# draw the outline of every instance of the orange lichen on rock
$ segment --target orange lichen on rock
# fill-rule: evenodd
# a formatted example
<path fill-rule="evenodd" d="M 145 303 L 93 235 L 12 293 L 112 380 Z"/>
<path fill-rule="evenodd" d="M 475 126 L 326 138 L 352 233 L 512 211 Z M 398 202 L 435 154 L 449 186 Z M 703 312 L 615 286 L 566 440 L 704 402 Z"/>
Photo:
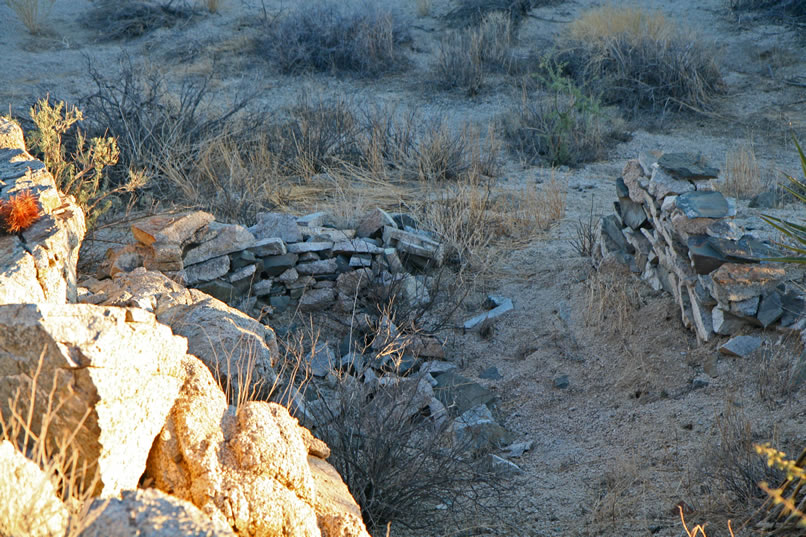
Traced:
<path fill-rule="evenodd" d="M 40 208 L 36 196 L 28 190 L 26 190 L 10 197 L 8 201 L 0 200 L 0 229 L 8 233 L 15 233 L 26 229 L 35 223 L 40 217 Z"/>

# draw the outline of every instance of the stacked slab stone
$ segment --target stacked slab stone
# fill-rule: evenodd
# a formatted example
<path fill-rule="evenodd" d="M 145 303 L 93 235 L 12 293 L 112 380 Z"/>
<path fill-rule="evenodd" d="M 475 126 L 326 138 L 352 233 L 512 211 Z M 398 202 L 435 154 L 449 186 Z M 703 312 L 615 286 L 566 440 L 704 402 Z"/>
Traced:
<path fill-rule="evenodd" d="M 132 231 L 137 243 L 109 253 L 106 275 L 112 276 L 143 266 L 150 270 L 157 270 L 190 287 L 194 287 L 223 301 L 243 308 L 245 299 L 249 313 L 279 312 L 296 303 L 302 312 L 336 307 L 349 312 L 357 291 L 371 285 L 398 285 L 405 300 L 416 303 L 428 300 L 425 277 L 411 275 L 406 268 L 438 267 L 444 262 L 445 249 L 430 233 L 416 228 L 415 220 L 405 214 L 389 214 L 379 208 L 363 217 L 355 229 L 338 229 L 332 226 L 327 213 L 315 213 L 300 217 L 279 213 L 261 213 L 255 226 L 247 228 L 238 225 L 215 222 L 212 215 L 199 211 L 184 214 L 156 216 L 133 224 Z"/>
<path fill-rule="evenodd" d="M 680 308 L 683 324 L 694 330 L 701 341 L 709 341 L 714 334 L 732 335 L 747 324 L 766 328 L 773 325 L 800 330 L 800 316 L 804 309 L 804 298 L 797 288 L 786 282 L 784 269 L 763 260 L 782 255 L 770 244 L 742 231 L 731 219 L 737 214 L 735 201 L 714 190 L 712 183 L 720 171 L 705 164 L 700 156 L 682 153 L 652 154 L 644 153 L 636 160 L 628 161 L 617 183 L 616 213 L 603 218 L 597 230 L 595 254 L 599 260 L 613 259 L 627 266 L 657 290 L 663 289 L 673 295 Z"/>

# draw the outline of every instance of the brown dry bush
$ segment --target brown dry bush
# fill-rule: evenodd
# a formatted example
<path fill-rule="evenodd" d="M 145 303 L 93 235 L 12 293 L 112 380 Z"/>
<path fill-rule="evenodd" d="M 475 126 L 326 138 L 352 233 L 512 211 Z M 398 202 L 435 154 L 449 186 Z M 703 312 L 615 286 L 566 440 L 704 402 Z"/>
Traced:
<path fill-rule="evenodd" d="M 56 0 L 4 0 L 10 9 L 11 8 L 30 33 L 35 35 L 45 32 L 46 28 L 45 20 Z"/>
<path fill-rule="evenodd" d="M 752 145 L 744 144 L 733 150 L 728 152 L 726 156 L 725 171 L 726 175 L 724 184 L 720 184 L 720 190 L 727 195 L 742 199 L 751 198 L 764 189 L 760 168 Z"/>
<path fill-rule="evenodd" d="M 181 23 L 190 22 L 197 11 L 184 3 L 171 0 L 101 0 L 96 2 L 82 20 L 82 25 L 87 29 L 97 31 L 100 41 L 112 41 L 137 38 L 160 28 L 169 28 Z"/>
<path fill-rule="evenodd" d="M 627 336 L 632 328 L 632 315 L 640 307 L 641 301 L 637 290 L 640 283 L 631 276 L 600 271 L 594 271 L 585 283 L 585 309 L 583 318 L 585 325 L 597 331 L 615 332 Z"/>
<path fill-rule="evenodd" d="M 691 32 L 683 31 L 672 21 L 657 12 L 651 13 L 639 8 L 625 8 L 608 6 L 587 11 L 570 25 L 566 34 L 559 44 L 558 60 L 578 83 L 595 89 L 607 104 L 617 104 L 632 115 L 642 108 L 657 112 L 669 110 L 687 110 L 701 112 L 710 109 L 713 97 L 722 91 L 723 83 L 715 58 L 715 47 Z"/>
<path fill-rule="evenodd" d="M 755 377 L 757 393 L 762 401 L 773 407 L 792 401 L 806 380 L 806 356 L 803 351 L 803 347 L 795 337 L 782 337 L 774 343 L 770 342 L 762 347 L 758 361 L 758 371 Z"/>

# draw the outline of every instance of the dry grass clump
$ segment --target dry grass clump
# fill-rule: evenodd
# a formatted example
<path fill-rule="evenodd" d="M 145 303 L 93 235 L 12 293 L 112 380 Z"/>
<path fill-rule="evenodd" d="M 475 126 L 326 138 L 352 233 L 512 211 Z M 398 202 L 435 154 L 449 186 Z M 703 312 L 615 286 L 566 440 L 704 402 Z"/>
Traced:
<path fill-rule="evenodd" d="M 773 407 L 783 404 L 787 401 L 791 401 L 793 396 L 798 392 L 806 381 L 806 362 L 800 342 L 795 337 L 782 337 L 777 341 L 763 346 L 758 364 L 758 371 L 755 377 L 757 393 L 762 401 Z"/>
<path fill-rule="evenodd" d="M 632 276 L 595 270 L 585 282 L 585 310 L 583 314 L 583 318 L 585 325 L 599 332 L 616 333 L 629 336 L 633 327 L 632 318 L 633 313 L 639 308 L 641 303 L 638 291 L 638 283 Z"/>
<path fill-rule="evenodd" d="M 725 183 L 720 185 L 720 190 L 727 195 L 743 199 L 751 198 L 765 189 L 761 176 L 761 172 L 752 145 L 744 144 L 726 154 L 725 176 Z"/>
<path fill-rule="evenodd" d="M 587 94 L 570 79 L 560 74 L 557 67 L 545 63 L 542 68 L 546 74 L 538 77 L 536 84 L 534 79 L 526 79 L 522 82 L 520 102 L 504 117 L 504 131 L 512 149 L 524 161 L 531 164 L 542 163 L 573 166 L 603 158 L 609 145 L 624 138 L 620 128 L 622 122 L 609 111 L 602 107 L 598 97 Z"/>
<path fill-rule="evenodd" d="M 503 15 L 510 19 L 514 24 L 518 24 L 528 13 L 533 8 L 550 3 L 554 0 L 463 0 L 460 5 L 445 15 L 448 24 L 454 27 L 468 27 L 477 25 L 487 16 L 494 13 Z"/>
<path fill-rule="evenodd" d="M 509 72 L 514 62 L 512 50 L 514 35 L 513 25 L 510 18 L 501 12 L 492 12 L 483 17 L 477 26 L 462 30 L 449 31 L 441 41 L 437 57 L 432 69 L 438 85 L 444 89 L 462 88 L 468 95 L 477 95 L 485 81 L 486 75 L 491 72 Z"/>
<path fill-rule="evenodd" d="M 400 45 L 410 40 L 409 21 L 396 11 L 369 5 L 347 7 L 332 2 L 323 4 L 315 3 L 305 3 L 276 19 L 267 22 L 263 38 L 259 40 L 258 52 L 285 73 L 318 72 L 350 73 L 360 76 L 376 76 L 386 72 L 402 69 L 408 63 Z"/>
<path fill-rule="evenodd" d="M 721 91 L 723 85 L 718 66 L 714 60 L 715 48 L 691 32 L 684 31 L 660 13 L 651 13 L 638 8 L 624 8 L 609 6 L 590 10 L 571 23 L 560 46 L 559 59 L 578 82 L 597 90 L 607 104 L 617 104 L 631 113 L 644 109 L 663 112 L 669 109 L 703 111 L 709 108 L 713 96 Z"/>
<path fill-rule="evenodd" d="M 11 8 L 30 33 L 35 35 L 40 34 L 46 29 L 45 24 L 45 20 L 56 0 L 4 0 L 10 9 Z"/>
<path fill-rule="evenodd" d="M 145 0 L 101 0 L 96 2 L 82 20 L 82 25 L 91 30 L 97 30 L 100 41 L 111 41 L 136 38 L 161 28 L 170 28 L 181 22 L 189 22 L 197 10 L 181 3 L 176 3 L 172 0 L 163 1 Z"/>

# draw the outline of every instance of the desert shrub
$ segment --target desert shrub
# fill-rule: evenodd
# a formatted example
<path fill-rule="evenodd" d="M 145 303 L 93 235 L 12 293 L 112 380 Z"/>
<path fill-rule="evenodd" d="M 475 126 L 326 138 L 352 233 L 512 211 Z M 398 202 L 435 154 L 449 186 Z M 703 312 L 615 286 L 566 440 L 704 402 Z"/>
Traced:
<path fill-rule="evenodd" d="M 662 112 L 668 109 L 702 111 L 708 109 L 714 95 L 720 92 L 723 86 L 718 66 L 714 60 L 715 48 L 692 33 L 680 30 L 673 22 L 659 13 L 649 13 L 637 8 L 603 7 L 587 11 L 572 23 L 560 45 L 559 59 L 577 82 L 587 85 L 600 92 L 604 102 L 617 105 L 634 114 L 639 108 Z"/>
<path fill-rule="evenodd" d="M 112 184 L 107 174 L 108 168 L 116 164 L 120 154 L 115 137 L 106 136 L 94 137 L 88 140 L 85 134 L 79 129 L 75 129 L 74 153 L 68 156 L 61 138 L 76 123 L 83 119 L 83 113 L 74 107 L 66 106 L 62 101 L 52 106 L 47 98 L 42 98 L 31 110 L 31 116 L 37 128 L 30 134 L 31 148 L 35 153 L 43 158 L 46 166 L 53 176 L 57 186 L 62 192 L 75 196 L 77 202 L 85 212 L 88 227 L 92 227 L 99 218 L 111 208 L 117 196 L 126 192 L 130 193 L 146 185 L 146 177 L 138 172 L 129 170 L 126 180 L 116 185 Z"/>
<path fill-rule="evenodd" d="M 731 516 L 746 516 L 760 506 L 767 497 L 758 484 L 762 482 L 780 482 L 784 476 L 782 472 L 768 466 L 764 460 L 756 454 L 754 445 L 762 439 L 744 413 L 729 402 L 715 423 L 715 434 L 706 441 L 698 472 L 701 477 L 699 494 L 708 498 L 715 506 L 716 510 Z"/>
<path fill-rule="evenodd" d="M 513 24 L 518 24 L 526 17 L 531 9 L 556 2 L 552 0 L 463 0 L 459 5 L 444 16 L 449 25 L 455 27 L 468 27 L 478 25 L 488 14 L 502 14 L 511 20 Z"/>
<path fill-rule="evenodd" d="M 504 131 L 512 149 L 525 161 L 531 163 L 543 162 L 553 165 L 575 165 L 600 159 L 604 156 L 609 143 L 624 140 L 619 131 L 619 121 L 612 119 L 612 112 L 607 112 L 596 96 L 585 93 L 573 80 L 560 74 L 559 67 L 546 63 L 543 68 L 546 75 L 538 75 L 536 80 L 525 79 L 522 83 L 522 95 L 520 101 L 504 119 Z"/>
<path fill-rule="evenodd" d="M 100 41 L 112 41 L 139 37 L 160 28 L 169 28 L 179 23 L 190 21 L 196 11 L 185 3 L 168 0 L 155 1 L 151 0 L 99 0 L 82 20 L 82 24 L 88 29 L 98 31 Z"/>
<path fill-rule="evenodd" d="M 593 255 L 596 242 L 596 229 L 599 225 L 599 217 L 594 217 L 594 213 L 593 198 L 591 198 L 591 207 L 587 218 L 579 218 L 574 225 L 575 234 L 569 241 L 572 247 L 580 257 L 590 257 Z"/>
<path fill-rule="evenodd" d="M 363 76 L 373 76 L 404 67 L 407 59 L 399 46 L 410 39 L 408 21 L 397 12 L 366 4 L 347 7 L 333 3 L 308 3 L 266 23 L 265 34 L 259 41 L 259 53 L 273 63 L 284 73 L 296 73 L 308 71 L 323 72 L 347 72 Z"/>
<path fill-rule="evenodd" d="M 744 11 L 748 10 L 759 11 L 766 15 L 788 22 L 801 23 L 806 22 L 806 4 L 801 0 L 729 0 L 729 8 L 733 11 Z"/>
<path fill-rule="evenodd" d="M 726 156 L 725 174 L 725 183 L 720 185 L 720 190 L 727 195 L 744 199 L 753 197 L 764 189 L 760 168 L 752 145 L 744 144 L 735 149 L 728 152 Z"/>
<path fill-rule="evenodd" d="M 5 0 L 6 4 L 10 7 L 31 34 L 40 34 L 45 30 L 44 21 L 56 0 Z"/>
<path fill-rule="evenodd" d="M 445 89 L 460 88 L 465 90 L 468 95 L 475 95 L 483 85 L 486 72 L 508 72 L 513 64 L 512 44 L 513 38 L 513 28 L 510 19 L 500 12 L 492 12 L 482 18 L 478 26 L 458 31 L 449 31 L 441 41 L 437 57 L 432 70 L 439 86 Z"/>

